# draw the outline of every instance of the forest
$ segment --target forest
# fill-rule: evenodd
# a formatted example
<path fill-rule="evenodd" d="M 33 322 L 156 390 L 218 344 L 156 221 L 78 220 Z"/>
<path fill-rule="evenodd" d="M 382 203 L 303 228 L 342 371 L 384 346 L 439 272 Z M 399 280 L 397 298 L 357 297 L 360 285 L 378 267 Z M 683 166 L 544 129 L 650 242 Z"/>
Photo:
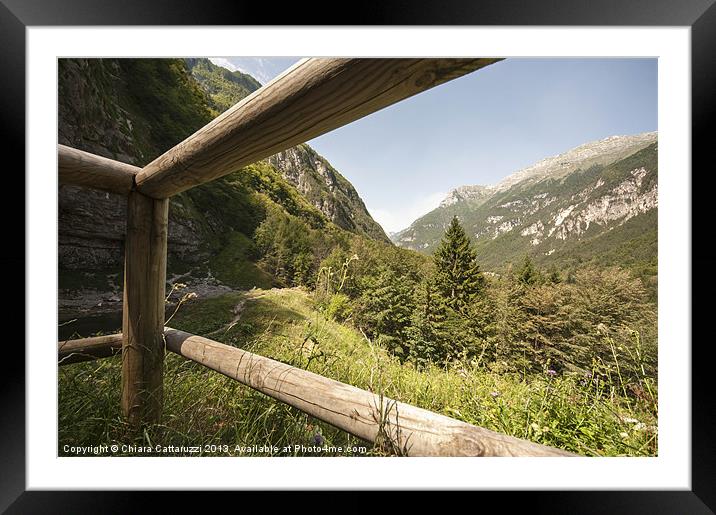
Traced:
<path fill-rule="evenodd" d="M 494 430 L 588 455 L 655 455 L 658 431 L 656 308 L 641 279 L 620 268 L 539 269 L 527 255 L 522 262 L 495 273 L 481 270 L 471 243 L 457 218 L 453 219 L 433 257 L 341 231 L 312 228 L 310 222 L 279 209 L 268 209 L 247 249 L 267 277 L 273 277 L 273 288 L 258 288 L 207 299 L 198 298 L 180 279 L 168 289 L 173 308 L 167 324 L 257 353 Z M 298 442 L 350 447 L 366 443 L 241 386 L 168 356 L 166 373 L 172 384 L 166 420 L 135 435 L 136 442 L 159 441 L 182 445 L 198 440 L 226 445 L 238 441 L 248 448 L 270 442 L 271 455 L 287 455 L 281 449 Z M 122 364 L 114 358 L 99 364 L 81 364 L 61 369 L 60 407 L 67 420 L 60 442 L 122 440 L 128 431 L 118 414 L 118 386 L 105 368 L 116 369 Z M 106 408 L 108 417 L 87 416 L 92 405 L 77 390 L 88 392 L 81 379 L 89 376 L 99 389 L 91 395 Z M 180 396 L 189 390 L 203 392 L 198 403 Z M 290 455 L 316 455 L 315 451 L 300 448 Z M 380 455 L 385 451 L 375 446 L 369 453 Z"/>

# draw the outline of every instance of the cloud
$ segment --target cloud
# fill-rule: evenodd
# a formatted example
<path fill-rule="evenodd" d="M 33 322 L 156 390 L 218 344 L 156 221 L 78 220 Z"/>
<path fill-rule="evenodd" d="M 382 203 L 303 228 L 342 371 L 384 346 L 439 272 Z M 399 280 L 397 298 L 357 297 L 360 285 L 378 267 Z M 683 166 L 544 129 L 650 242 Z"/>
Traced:
<path fill-rule="evenodd" d="M 403 205 L 392 206 L 388 208 L 376 207 L 369 207 L 368 210 L 374 220 L 380 224 L 386 232 L 391 233 L 399 231 L 408 227 L 417 219 L 438 207 L 440 203 L 446 196 L 447 192 L 437 192 L 429 195 L 413 199 Z"/>
<path fill-rule="evenodd" d="M 223 67 L 231 71 L 241 71 L 226 58 L 222 57 L 210 57 L 209 60 L 214 64 L 218 66 Z"/>
<path fill-rule="evenodd" d="M 270 73 L 267 69 L 266 59 L 260 58 L 240 58 L 212 57 L 208 59 L 214 64 L 232 71 L 238 71 L 242 73 L 250 75 L 259 80 L 260 84 L 266 84 L 270 79 Z"/>
<path fill-rule="evenodd" d="M 275 74 L 269 68 L 272 62 L 264 58 L 256 57 L 255 60 L 256 67 L 254 71 L 254 74 L 259 80 L 262 84 L 267 84 L 272 79 Z"/>

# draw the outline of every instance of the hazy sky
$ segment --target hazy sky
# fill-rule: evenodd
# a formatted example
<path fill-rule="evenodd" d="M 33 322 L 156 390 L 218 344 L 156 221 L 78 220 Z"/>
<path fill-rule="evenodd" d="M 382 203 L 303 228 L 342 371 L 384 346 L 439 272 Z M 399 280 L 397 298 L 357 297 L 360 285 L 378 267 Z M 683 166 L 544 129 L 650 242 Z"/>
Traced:
<path fill-rule="evenodd" d="M 504 177 L 543 158 L 563 152 L 581 144 L 613 135 L 632 134 L 657 130 L 657 59 L 518 59 L 502 61 L 408 99 L 308 142 L 355 186 L 372 215 L 388 233 L 407 227 L 417 218 L 435 208 L 451 189 L 466 184 L 494 184 Z M 295 58 L 230 58 L 211 58 L 217 64 L 249 73 L 264 84 L 299 59 Z"/>

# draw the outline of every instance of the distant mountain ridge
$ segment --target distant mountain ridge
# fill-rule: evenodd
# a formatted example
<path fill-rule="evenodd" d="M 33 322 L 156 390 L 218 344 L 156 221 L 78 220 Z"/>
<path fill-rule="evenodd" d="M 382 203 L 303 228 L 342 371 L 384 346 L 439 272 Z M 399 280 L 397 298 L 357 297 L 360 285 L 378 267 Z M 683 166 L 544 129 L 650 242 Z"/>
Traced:
<path fill-rule="evenodd" d="M 657 132 L 648 132 L 636 135 L 614 136 L 584 144 L 561 154 L 544 159 L 507 177 L 493 186 L 473 185 L 462 186 L 451 191 L 436 209 L 420 218 L 391 238 L 397 245 L 427 253 L 434 250 L 450 220 L 455 216 L 459 218 L 475 243 L 480 260 L 488 267 L 497 267 L 528 254 L 545 263 L 590 260 L 619 263 L 631 258 L 620 254 L 619 249 L 631 248 L 637 239 L 641 242 L 635 252 L 639 262 L 656 263 L 656 212 L 658 207 L 657 164 Z M 607 240 L 618 243 L 616 249 L 605 245 Z"/>
<path fill-rule="evenodd" d="M 586 169 L 594 165 L 605 165 L 619 160 L 648 145 L 657 141 L 657 132 L 648 132 L 634 135 L 611 136 L 604 139 L 586 143 L 561 154 L 546 158 L 505 178 L 493 187 L 498 191 L 504 191 L 517 184 L 526 181 L 536 182 L 546 178 L 557 178 L 573 172 L 578 168 Z"/>

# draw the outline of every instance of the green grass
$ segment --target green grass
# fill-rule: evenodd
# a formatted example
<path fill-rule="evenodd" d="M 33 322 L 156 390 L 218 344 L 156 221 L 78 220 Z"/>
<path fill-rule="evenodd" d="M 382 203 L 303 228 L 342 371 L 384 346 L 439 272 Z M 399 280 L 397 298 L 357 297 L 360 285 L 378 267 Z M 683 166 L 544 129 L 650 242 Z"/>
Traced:
<path fill-rule="evenodd" d="M 498 364 L 488 368 L 467 362 L 418 370 L 390 355 L 378 342 L 369 342 L 357 329 L 328 319 L 318 312 L 310 294 L 298 289 L 254 290 L 185 304 L 168 325 L 199 334 L 210 334 L 212 338 L 362 388 L 493 430 L 589 456 L 656 456 L 656 404 L 633 398 L 625 399 L 612 384 L 590 385 L 582 377 L 527 375 L 503 372 Z M 312 455 L 316 453 L 296 451 L 294 445 L 311 445 L 318 432 L 329 446 L 367 446 L 367 455 L 382 453 L 368 444 L 204 367 L 174 355 L 168 355 L 165 370 L 165 408 L 162 422 L 136 434 L 123 422 L 120 410 L 120 357 L 61 367 L 59 374 L 59 454 L 65 456 L 64 445 L 148 445 L 201 446 L 198 453 L 178 452 L 171 455 L 243 455 L 236 446 L 273 446 L 266 452 L 248 453 L 263 456 Z M 204 444 L 226 446 L 217 453 L 203 449 Z M 240 316 L 234 325 L 236 305 L 242 305 Z M 112 455 L 137 453 L 121 451 Z"/>
<path fill-rule="evenodd" d="M 270 288 L 275 282 L 272 276 L 250 261 L 251 252 L 255 252 L 253 241 L 242 233 L 233 232 L 227 237 L 227 242 L 220 252 L 210 258 L 209 267 L 217 278 L 223 283 L 237 289 L 248 289 L 253 287 Z"/>

